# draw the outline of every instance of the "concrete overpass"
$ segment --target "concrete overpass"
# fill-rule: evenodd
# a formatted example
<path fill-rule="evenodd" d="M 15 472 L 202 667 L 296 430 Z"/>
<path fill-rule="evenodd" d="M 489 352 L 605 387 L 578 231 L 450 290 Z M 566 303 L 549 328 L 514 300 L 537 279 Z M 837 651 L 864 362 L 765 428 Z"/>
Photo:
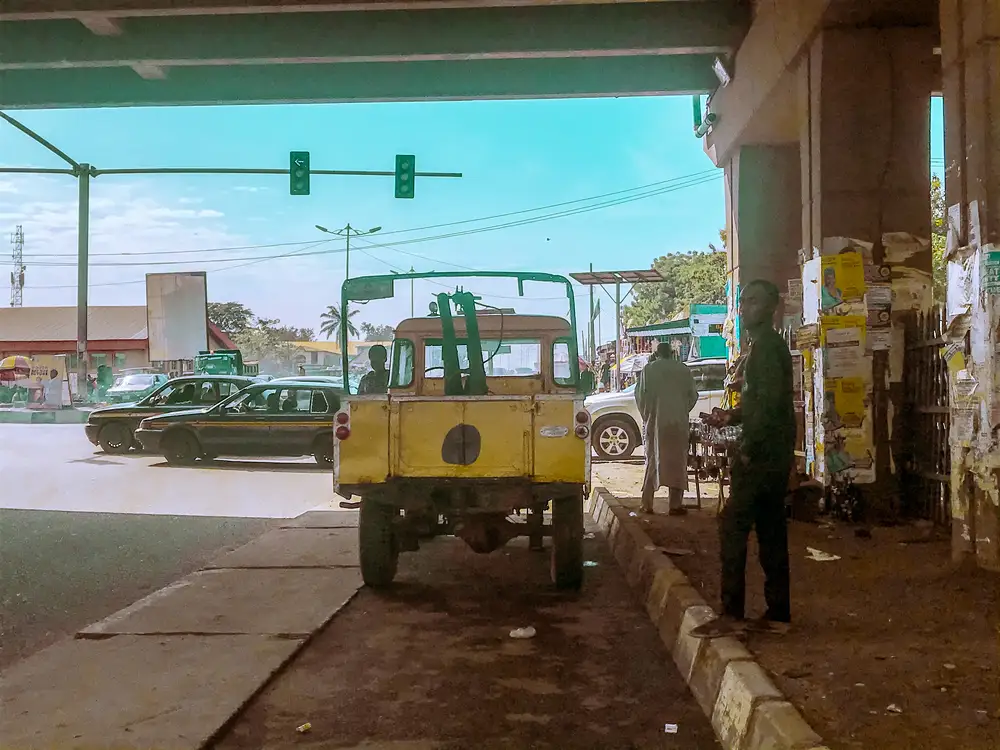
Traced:
<path fill-rule="evenodd" d="M 750 23 L 750 5 L 743 0 L 670 0 L 646 2 L 594 2 L 586 0 L 417 0 L 336 2 L 331 0 L 5 0 L 0 3 L 0 108 L 413 100 L 642 95 L 707 92 L 718 84 L 711 67 L 716 55 L 726 55 L 737 47 Z"/>

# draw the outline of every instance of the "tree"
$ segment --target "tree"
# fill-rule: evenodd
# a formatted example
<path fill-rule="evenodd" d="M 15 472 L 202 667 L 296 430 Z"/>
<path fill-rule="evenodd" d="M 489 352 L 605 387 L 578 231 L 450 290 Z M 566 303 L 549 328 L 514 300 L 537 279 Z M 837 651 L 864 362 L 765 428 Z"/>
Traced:
<path fill-rule="evenodd" d="M 320 333 L 324 334 L 327 339 L 336 336 L 339 340 L 342 326 L 346 323 L 347 334 L 357 336 L 359 331 L 351 319 L 358 313 L 357 309 L 349 312 L 346 317 L 346 320 L 342 319 L 341 311 L 337 305 L 329 305 L 326 311 L 321 316 L 322 325 L 321 323 Z"/>
<path fill-rule="evenodd" d="M 256 323 L 256 318 L 253 312 L 243 304 L 236 302 L 225 302 L 223 303 L 208 303 L 207 310 L 209 320 L 217 326 L 227 335 L 231 337 L 253 327 Z"/>
<path fill-rule="evenodd" d="M 394 330 L 393 326 L 387 325 L 377 325 L 366 322 L 360 323 L 360 329 L 366 341 L 391 341 L 394 335 Z"/>
<path fill-rule="evenodd" d="M 932 257 L 933 287 L 934 301 L 940 304 L 945 303 L 947 288 L 947 262 L 945 258 L 945 252 L 947 229 L 944 191 L 940 178 L 935 175 L 931 177 L 931 235 Z"/>
<path fill-rule="evenodd" d="M 233 335 L 233 340 L 241 351 L 245 360 L 259 362 L 263 368 L 285 371 L 291 370 L 295 351 L 293 346 L 279 337 L 276 331 L 267 327 L 257 326 L 240 332 Z"/>
<path fill-rule="evenodd" d="M 289 342 L 310 341 L 315 341 L 315 336 L 314 329 L 310 328 L 298 328 L 293 326 L 275 325 L 270 328 L 281 340 Z"/>
<path fill-rule="evenodd" d="M 646 325 L 670 320 L 679 313 L 686 313 L 690 304 L 726 304 L 725 289 L 727 271 L 726 252 L 710 245 L 711 250 L 686 253 L 675 253 L 657 258 L 652 265 L 665 277 L 666 281 L 638 285 L 634 294 L 635 302 L 622 310 L 627 326 Z M 724 248 L 727 240 L 724 229 L 720 234 Z"/>

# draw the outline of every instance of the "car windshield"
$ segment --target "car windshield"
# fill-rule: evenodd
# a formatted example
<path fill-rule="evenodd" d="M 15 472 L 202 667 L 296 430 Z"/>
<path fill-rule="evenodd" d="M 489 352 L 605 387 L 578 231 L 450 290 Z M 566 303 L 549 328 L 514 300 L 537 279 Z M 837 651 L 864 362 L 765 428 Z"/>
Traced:
<path fill-rule="evenodd" d="M 118 385 L 119 387 L 130 388 L 144 388 L 153 385 L 154 381 L 154 376 L 152 375 L 134 374 L 125 376 Z"/>

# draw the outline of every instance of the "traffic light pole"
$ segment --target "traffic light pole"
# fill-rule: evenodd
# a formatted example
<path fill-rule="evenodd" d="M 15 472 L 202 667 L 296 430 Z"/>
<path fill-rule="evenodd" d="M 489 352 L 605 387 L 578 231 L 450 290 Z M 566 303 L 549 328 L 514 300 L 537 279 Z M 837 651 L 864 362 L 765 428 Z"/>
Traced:
<path fill-rule="evenodd" d="M 90 180 L 91 176 L 90 165 L 82 163 L 77 176 L 79 189 L 78 210 L 78 261 L 77 316 L 77 370 L 78 376 L 76 393 L 85 396 L 87 392 L 88 360 L 88 318 L 89 237 Z"/>

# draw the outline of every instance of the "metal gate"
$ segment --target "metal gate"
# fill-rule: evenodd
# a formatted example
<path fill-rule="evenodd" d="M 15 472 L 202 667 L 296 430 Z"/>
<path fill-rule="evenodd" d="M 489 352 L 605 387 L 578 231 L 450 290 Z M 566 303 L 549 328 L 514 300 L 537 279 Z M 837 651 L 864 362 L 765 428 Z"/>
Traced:
<path fill-rule="evenodd" d="M 950 524 L 949 380 L 947 366 L 939 351 L 945 344 L 946 318 L 943 308 L 936 307 L 925 313 L 913 313 L 906 319 L 903 377 L 903 414 L 898 426 L 904 431 L 900 443 L 902 462 L 902 510 L 905 515 L 932 520 L 940 524 Z"/>

